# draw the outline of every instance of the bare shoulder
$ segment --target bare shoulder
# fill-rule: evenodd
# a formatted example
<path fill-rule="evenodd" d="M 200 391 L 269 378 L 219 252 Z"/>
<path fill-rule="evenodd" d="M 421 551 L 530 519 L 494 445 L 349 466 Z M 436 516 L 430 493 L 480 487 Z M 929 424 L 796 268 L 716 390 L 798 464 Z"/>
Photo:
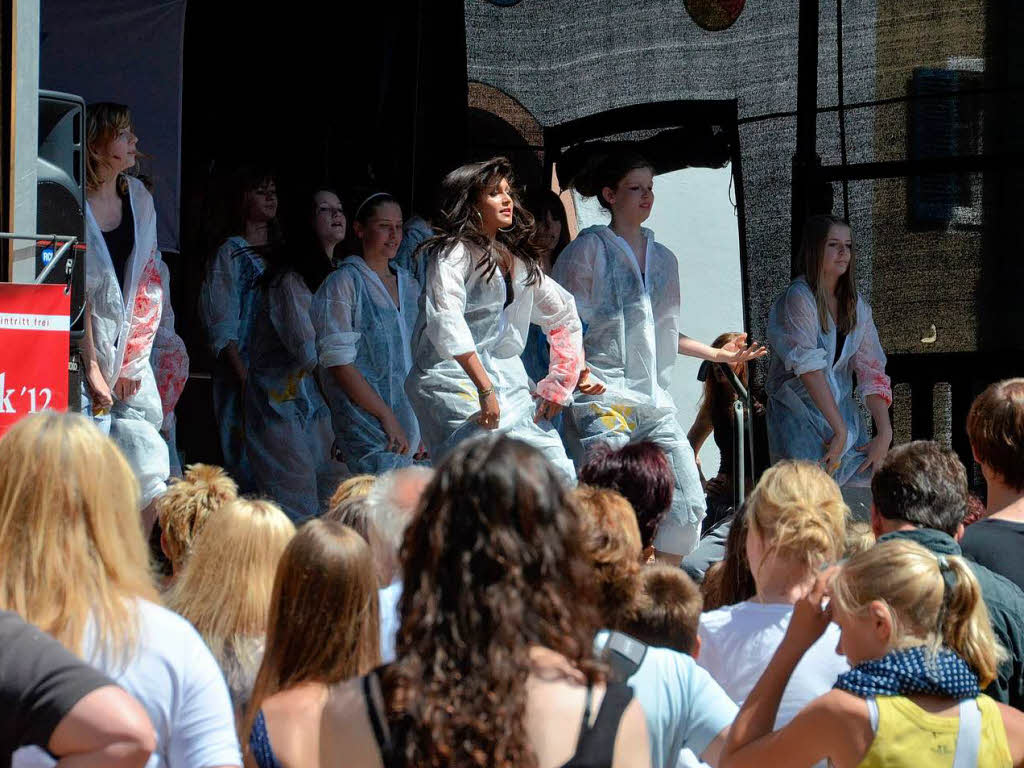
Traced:
<path fill-rule="evenodd" d="M 1015 766 L 1024 764 L 1024 713 L 1008 705 L 996 702 L 1004 727 L 1012 761 Z"/>

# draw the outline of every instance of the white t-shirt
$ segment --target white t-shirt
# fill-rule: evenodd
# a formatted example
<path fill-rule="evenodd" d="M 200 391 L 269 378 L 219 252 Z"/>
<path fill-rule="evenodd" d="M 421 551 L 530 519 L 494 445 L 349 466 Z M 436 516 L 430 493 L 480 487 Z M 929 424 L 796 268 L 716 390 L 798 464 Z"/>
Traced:
<path fill-rule="evenodd" d="M 395 661 L 396 657 L 395 645 L 397 632 L 400 626 L 400 618 L 398 612 L 398 605 L 404 587 L 401 579 L 393 582 L 388 586 L 379 590 L 379 613 L 381 660 L 384 665 Z"/>
<path fill-rule="evenodd" d="M 136 653 L 128 661 L 126 666 L 104 658 L 94 658 L 91 643 L 87 641 L 83 656 L 139 700 L 155 728 L 157 747 L 147 763 L 147 768 L 209 768 L 213 766 L 242 766 L 231 701 L 223 676 L 211 653 L 197 632 L 186 620 L 166 609 L 139 599 L 140 634 Z M 36 747 L 17 750 L 12 764 L 13 768 L 55 765 L 54 761 Z"/>
<path fill-rule="evenodd" d="M 717 683 L 689 656 L 667 648 L 648 647 L 641 665 L 627 682 L 645 712 L 651 747 L 652 768 L 676 768 L 682 750 L 688 749 L 695 755 L 701 755 L 717 735 L 735 719 L 738 708 Z M 608 631 L 600 631 L 595 638 L 595 653 L 600 653 L 607 642 Z"/>
<path fill-rule="evenodd" d="M 741 706 L 766 668 L 786 633 L 793 609 L 790 604 L 764 604 L 748 601 L 702 614 L 699 630 L 701 645 L 699 662 L 736 702 Z M 783 727 L 809 702 L 831 689 L 838 676 L 850 669 L 846 659 L 835 652 L 841 632 L 836 624 L 830 624 L 823 635 L 805 654 L 797 666 L 783 694 L 775 724 L 776 729 Z"/>

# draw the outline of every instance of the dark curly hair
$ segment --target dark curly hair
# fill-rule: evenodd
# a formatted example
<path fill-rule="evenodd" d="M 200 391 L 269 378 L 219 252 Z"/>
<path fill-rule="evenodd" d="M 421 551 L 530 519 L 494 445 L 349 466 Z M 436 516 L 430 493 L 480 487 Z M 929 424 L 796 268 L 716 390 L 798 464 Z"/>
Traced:
<path fill-rule="evenodd" d="M 557 471 L 533 447 L 501 435 L 462 442 L 446 459 L 425 492 L 422 509 L 407 530 L 402 548 L 404 589 L 400 604 L 401 627 L 396 644 L 398 661 L 382 671 L 382 686 L 397 748 L 409 766 L 528 766 L 538 764 L 526 733 L 525 721 L 531 646 L 543 646 L 562 654 L 592 682 L 602 681 L 601 667 L 592 658 L 592 640 L 598 625 L 594 572 L 582 550 L 579 517 Z"/>
<path fill-rule="evenodd" d="M 488 280 L 500 266 L 510 271 L 514 258 L 522 259 L 527 269 L 527 284 L 531 285 L 541 280 L 542 272 L 540 266 L 542 250 L 536 241 L 536 227 L 534 217 L 522 203 L 514 187 L 514 177 L 511 163 L 505 157 L 496 157 L 486 161 L 464 165 L 448 173 L 442 181 L 440 191 L 440 208 L 433 227 L 441 233 L 425 240 L 416 250 L 415 257 L 431 253 L 441 254 L 460 243 L 475 246 L 474 250 L 481 254 L 477 266 Z M 480 227 L 482 220 L 476 204 L 482 192 L 499 184 L 503 178 L 509 183 L 509 194 L 513 201 L 513 222 L 508 231 L 499 230 L 493 243 Z"/>

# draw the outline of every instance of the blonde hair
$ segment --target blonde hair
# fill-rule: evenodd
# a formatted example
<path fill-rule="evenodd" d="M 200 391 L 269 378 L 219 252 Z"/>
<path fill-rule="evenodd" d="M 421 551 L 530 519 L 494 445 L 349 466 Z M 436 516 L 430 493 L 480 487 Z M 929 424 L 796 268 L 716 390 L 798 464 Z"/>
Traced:
<path fill-rule="evenodd" d="M 237 650 L 241 639 L 262 636 L 266 629 L 275 571 L 282 554 L 295 533 L 295 526 L 277 506 L 266 500 L 236 499 L 225 504 L 218 512 L 213 522 L 205 527 L 196 540 L 186 567 L 166 596 L 167 606 L 191 622 L 218 660 L 224 660 L 226 649 Z"/>
<path fill-rule="evenodd" d="M 330 499 L 328 505 L 328 514 L 335 510 L 344 502 L 353 498 L 363 498 L 368 495 L 376 482 L 377 476 L 370 474 L 360 474 L 348 478 L 341 482 Z"/>
<path fill-rule="evenodd" d="M 927 645 L 933 649 L 943 646 L 955 652 L 971 666 L 978 676 L 981 687 L 986 687 L 996 676 L 997 667 L 1006 654 L 994 637 L 979 583 L 964 559 L 954 556 L 937 556 L 916 542 L 905 540 L 891 540 L 882 542 L 848 560 L 833 578 L 831 597 L 842 612 L 852 615 L 862 613 L 874 601 L 883 602 L 893 621 L 892 647 L 899 648 Z M 946 587 L 942 570 L 947 568 L 951 573 L 951 585 Z"/>
<path fill-rule="evenodd" d="M 804 276 L 815 296 L 821 330 L 827 333 L 829 326 L 829 313 L 825 288 L 820 279 L 824 253 L 829 231 L 834 225 L 850 229 L 852 241 L 852 229 L 846 220 L 830 215 L 817 215 L 809 218 L 804 225 L 800 249 L 800 259 L 804 265 Z M 857 293 L 855 275 L 855 250 L 851 249 L 851 256 L 847 270 L 839 279 L 835 290 L 838 306 L 838 316 L 834 319 L 837 329 L 848 335 L 855 325 L 857 317 Z"/>
<path fill-rule="evenodd" d="M 240 732 L 243 749 L 248 753 L 249 737 L 256 714 L 268 696 L 306 681 L 318 682 L 328 685 L 369 672 L 380 663 L 379 617 L 377 583 L 369 547 L 359 534 L 335 521 L 315 519 L 306 523 L 288 545 L 280 561 L 274 580 L 264 655 Z"/>
<path fill-rule="evenodd" d="M 236 498 L 238 489 L 236 484 L 221 467 L 204 464 L 194 464 L 187 467 L 183 478 L 173 480 L 165 492 L 156 498 L 155 505 L 166 548 L 166 553 L 176 571 L 183 566 L 191 550 L 194 539 L 202 529 L 210 515 L 224 504 Z"/>
<path fill-rule="evenodd" d="M 846 522 L 849 510 L 835 481 L 817 465 L 804 461 L 782 460 L 764 473 L 748 499 L 746 523 L 764 542 L 766 555 L 763 564 L 769 553 L 786 560 L 801 562 L 810 573 L 822 564 L 838 560 L 844 548 Z"/>
<path fill-rule="evenodd" d="M 608 624 L 618 624 L 632 616 L 642 597 L 641 572 L 642 542 L 634 508 L 622 495 L 615 491 L 581 484 L 572 490 L 570 495 L 579 512 L 583 548 L 595 568 L 601 593 L 599 606 Z"/>
<path fill-rule="evenodd" d="M 88 105 L 86 123 L 86 190 L 97 190 L 103 182 L 103 172 L 107 163 L 101 151 L 105 152 L 108 146 L 122 130 L 134 131 L 133 121 L 128 106 L 109 102 L 100 102 Z M 127 194 L 127 182 L 122 174 L 118 181 L 119 191 L 123 194 Z M 143 154 L 136 149 L 137 158 Z"/>
<path fill-rule="evenodd" d="M 861 521 L 856 521 L 852 520 L 847 524 L 843 555 L 844 558 L 850 558 L 859 553 L 871 548 L 876 542 L 876 538 L 869 522 Z"/>
<path fill-rule="evenodd" d="M 15 612 L 53 636 L 73 652 L 80 653 L 87 626 L 96 626 L 95 650 L 125 659 L 133 653 L 139 630 L 135 598 L 158 602 L 138 510 L 139 488 L 131 467 L 113 442 L 81 415 L 47 411 L 29 415 L 13 426 L 0 442 L 0 608 Z"/>

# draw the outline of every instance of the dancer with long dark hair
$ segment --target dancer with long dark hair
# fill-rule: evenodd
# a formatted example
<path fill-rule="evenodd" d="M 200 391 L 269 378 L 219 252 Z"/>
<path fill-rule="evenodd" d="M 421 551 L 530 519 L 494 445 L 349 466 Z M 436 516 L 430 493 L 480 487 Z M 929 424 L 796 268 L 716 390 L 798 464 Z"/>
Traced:
<path fill-rule="evenodd" d="M 420 246 L 431 250 L 419 318 L 413 338 L 413 364 L 405 388 L 418 416 L 424 442 L 436 461 L 463 439 L 493 429 L 535 445 L 570 479 L 576 476 L 551 419 L 568 403 L 583 370 L 580 321 L 572 297 L 542 272 L 533 216 L 518 203 L 509 162 L 501 157 L 463 166 L 448 174 L 442 183 L 440 214 L 435 226 L 441 233 Z M 521 358 L 531 321 L 539 325 L 546 334 L 552 355 L 547 375 L 536 383 L 533 393 Z"/>

